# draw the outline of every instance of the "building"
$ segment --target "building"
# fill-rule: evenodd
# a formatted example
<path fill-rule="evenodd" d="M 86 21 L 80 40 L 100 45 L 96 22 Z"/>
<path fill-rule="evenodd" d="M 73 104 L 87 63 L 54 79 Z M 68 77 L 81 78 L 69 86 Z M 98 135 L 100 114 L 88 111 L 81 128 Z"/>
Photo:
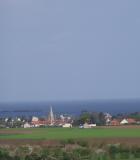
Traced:
<path fill-rule="evenodd" d="M 96 124 L 91 124 L 85 123 L 83 126 L 83 128 L 91 128 L 96 127 Z"/>
<path fill-rule="evenodd" d="M 50 111 L 48 117 L 48 122 L 47 120 L 48 125 L 53 126 L 55 124 L 55 120 L 53 112 L 52 107 L 50 107 Z"/>
<path fill-rule="evenodd" d="M 46 126 L 47 122 L 46 120 L 39 120 L 37 121 L 32 121 L 31 124 L 35 127 Z"/>
<path fill-rule="evenodd" d="M 29 123 L 25 123 L 23 127 L 26 128 L 31 128 L 31 125 Z"/>
<path fill-rule="evenodd" d="M 72 128 L 72 124 L 69 123 L 67 123 L 61 126 L 64 128 Z"/>
<path fill-rule="evenodd" d="M 123 119 L 120 123 L 121 125 L 125 125 L 129 123 L 128 122 L 127 119 Z"/>
<path fill-rule="evenodd" d="M 112 126 L 116 126 L 120 125 L 120 124 L 119 120 L 115 119 L 113 119 L 112 121 L 111 119 L 110 125 Z"/>
<path fill-rule="evenodd" d="M 107 127 L 109 125 L 110 125 L 112 117 L 109 113 L 105 113 L 104 116 L 105 114 L 105 119 Z"/>
<path fill-rule="evenodd" d="M 32 121 L 38 121 L 40 119 L 37 117 L 32 117 Z"/>
<path fill-rule="evenodd" d="M 49 112 L 48 117 L 47 117 L 44 119 L 41 118 L 40 120 L 38 117 L 33 117 L 31 123 L 31 125 L 35 126 L 33 127 L 48 126 L 56 126 L 68 128 L 68 127 L 72 127 L 73 120 L 72 119 L 70 116 L 65 117 L 62 115 L 59 116 L 61 117 L 55 118 L 52 107 L 50 107 L 50 111 Z"/>
<path fill-rule="evenodd" d="M 135 119 L 131 118 L 127 118 L 128 124 L 136 124 L 137 123 Z"/>

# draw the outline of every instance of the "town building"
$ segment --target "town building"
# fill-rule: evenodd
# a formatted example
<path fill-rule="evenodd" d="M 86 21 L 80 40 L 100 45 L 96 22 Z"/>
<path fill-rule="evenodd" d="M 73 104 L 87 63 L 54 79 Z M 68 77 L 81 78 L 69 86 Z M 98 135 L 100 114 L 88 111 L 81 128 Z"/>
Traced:
<path fill-rule="evenodd" d="M 65 123 L 65 124 L 61 126 L 64 128 L 72 128 L 72 124 L 70 123 Z"/>
<path fill-rule="evenodd" d="M 123 119 L 120 123 L 121 125 L 125 125 L 128 124 L 128 120 L 127 119 Z"/>
<path fill-rule="evenodd" d="M 83 128 L 91 128 L 96 127 L 96 124 L 91 124 L 85 123 L 83 126 Z"/>
<path fill-rule="evenodd" d="M 120 124 L 119 120 L 117 119 L 113 119 L 112 121 L 111 119 L 110 125 L 113 126 L 119 126 Z"/>
<path fill-rule="evenodd" d="M 127 118 L 128 124 L 136 124 L 137 122 L 135 119 L 131 118 Z"/>

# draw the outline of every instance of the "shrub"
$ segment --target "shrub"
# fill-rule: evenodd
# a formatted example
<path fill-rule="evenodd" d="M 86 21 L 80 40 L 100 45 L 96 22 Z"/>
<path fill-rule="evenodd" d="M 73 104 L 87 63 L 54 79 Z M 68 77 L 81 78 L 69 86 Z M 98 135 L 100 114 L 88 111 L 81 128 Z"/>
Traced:
<path fill-rule="evenodd" d="M 78 143 L 77 144 L 83 147 L 88 147 L 88 142 L 86 141 L 80 140 L 76 142 Z"/>
<path fill-rule="evenodd" d="M 39 160 L 43 159 L 39 156 L 35 154 L 31 154 L 33 155 L 27 155 L 25 158 L 25 160 Z"/>
<path fill-rule="evenodd" d="M 40 153 L 43 158 L 47 158 L 49 156 L 50 152 L 48 148 L 43 148 L 45 149 L 42 149 L 41 153 Z"/>
<path fill-rule="evenodd" d="M 88 148 L 78 148 L 74 150 L 73 149 L 73 154 L 76 154 L 82 156 L 88 156 L 92 153 L 91 152 Z"/>
<path fill-rule="evenodd" d="M 12 160 L 20 160 L 22 159 L 18 156 L 16 156 L 12 158 L 14 159 Z M 11 159 L 10 158 L 10 160 L 11 160 Z"/>
<path fill-rule="evenodd" d="M 112 154 L 117 154 L 120 150 L 120 148 L 119 147 L 115 145 L 111 145 L 109 148 L 109 153 Z"/>
<path fill-rule="evenodd" d="M 68 139 L 67 142 L 69 144 L 75 144 L 75 140 L 73 139 Z"/>
<path fill-rule="evenodd" d="M 67 152 L 63 152 L 63 156 L 62 160 L 72 160 L 72 158 L 71 154 Z"/>
<path fill-rule="evenodd" d="M 133 147 L 132 150 L 132 154 L 133 154 L 135 158 L 140 158 L 140 148 L 138 147 Z"/>
<path fill-rule="evenodd" d="M 8 151 L 4 149 L 0 148 L 0 159 L 4 160 L 8 160 L 13 158 L 11 156 L 10 158 Z"/>
<path fill-rule="evenodd" d="M 27 155 L 29 155 L 31 151 L 30 150 L 29 146 L 21 146 L 17 148 L 16 149 L 16 155 L 20 157 L 24 157 L 23 158 Z"/>
<path fill-rule="evenodd" d="M 67 140 L 62 140 L 61 139 L 60 144 L 63 145 L 64 148 L 67 143 Z"/>
<path fill-rule="evenodd" d="M 52 155 L 57 158 L 59 158 L 63 156 L 63 154 L 62 149 L 58 148 L 54 148 L 52 151 L 54 153 Z"/>
<path fill-rule="evenodd" d="M 118 146 L 114 145 L 110 145 L 109 150 L 110 151 L 108 151 L 111 158 L 114 159 L 115 159 L 116 155 L 120 152 L 120 148 Z"/>
<path fill-rule="evenodd" d="M 129 159 L 130 155 L 131 154 L 127 152 L 123 152 L 120 154 L 120 158 L 123 159 Z"/>

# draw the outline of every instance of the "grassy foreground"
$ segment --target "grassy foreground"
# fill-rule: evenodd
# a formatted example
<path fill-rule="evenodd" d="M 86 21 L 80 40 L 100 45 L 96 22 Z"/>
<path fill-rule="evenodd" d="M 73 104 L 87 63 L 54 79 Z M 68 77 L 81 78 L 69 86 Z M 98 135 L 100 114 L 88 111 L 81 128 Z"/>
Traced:
<path fill-rule="evenodd" d="M 140 128 L 101 128 L 86 129 L 72 128 L 34 128 L 30 129 L 0 129 L 0 139 L 43 139 L 50 140 L 54 139 L 55 140 L 65 139 L 88 138 L 98 138 L 103 137 L 101 138 L 118 137 L 131 137 L 129 138 L 135 137 L 139 138 L 140 136 Z"/>

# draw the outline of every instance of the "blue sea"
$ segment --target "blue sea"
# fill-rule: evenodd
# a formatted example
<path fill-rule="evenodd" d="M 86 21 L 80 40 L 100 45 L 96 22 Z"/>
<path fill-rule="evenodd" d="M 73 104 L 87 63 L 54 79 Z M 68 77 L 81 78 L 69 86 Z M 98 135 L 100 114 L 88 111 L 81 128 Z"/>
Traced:
<path fill-rule="evenodd" d="M 88 111 L 97 112 L 106 112 L 110 113 L 114 115 L 120 113 L 127 113 L 125 114 L 132 112 L 140 112 L 140 100 L 136 99 L 137 100 L 97 100 L 69 101 L 59 101 L 39 102 L 25 102 L 21 103 L 17 102 L 13 103 L 0 103 L 0 117 L 5 117 L 9 116 L 13 117 L 18 116 L 45 116 L 48 114 L 50 106 L 54 107 L 53 108 L 54 113 L 59 114 L 69 114 L 76 115 L 80 114 L 80 112 L 84 110 Z"/>

